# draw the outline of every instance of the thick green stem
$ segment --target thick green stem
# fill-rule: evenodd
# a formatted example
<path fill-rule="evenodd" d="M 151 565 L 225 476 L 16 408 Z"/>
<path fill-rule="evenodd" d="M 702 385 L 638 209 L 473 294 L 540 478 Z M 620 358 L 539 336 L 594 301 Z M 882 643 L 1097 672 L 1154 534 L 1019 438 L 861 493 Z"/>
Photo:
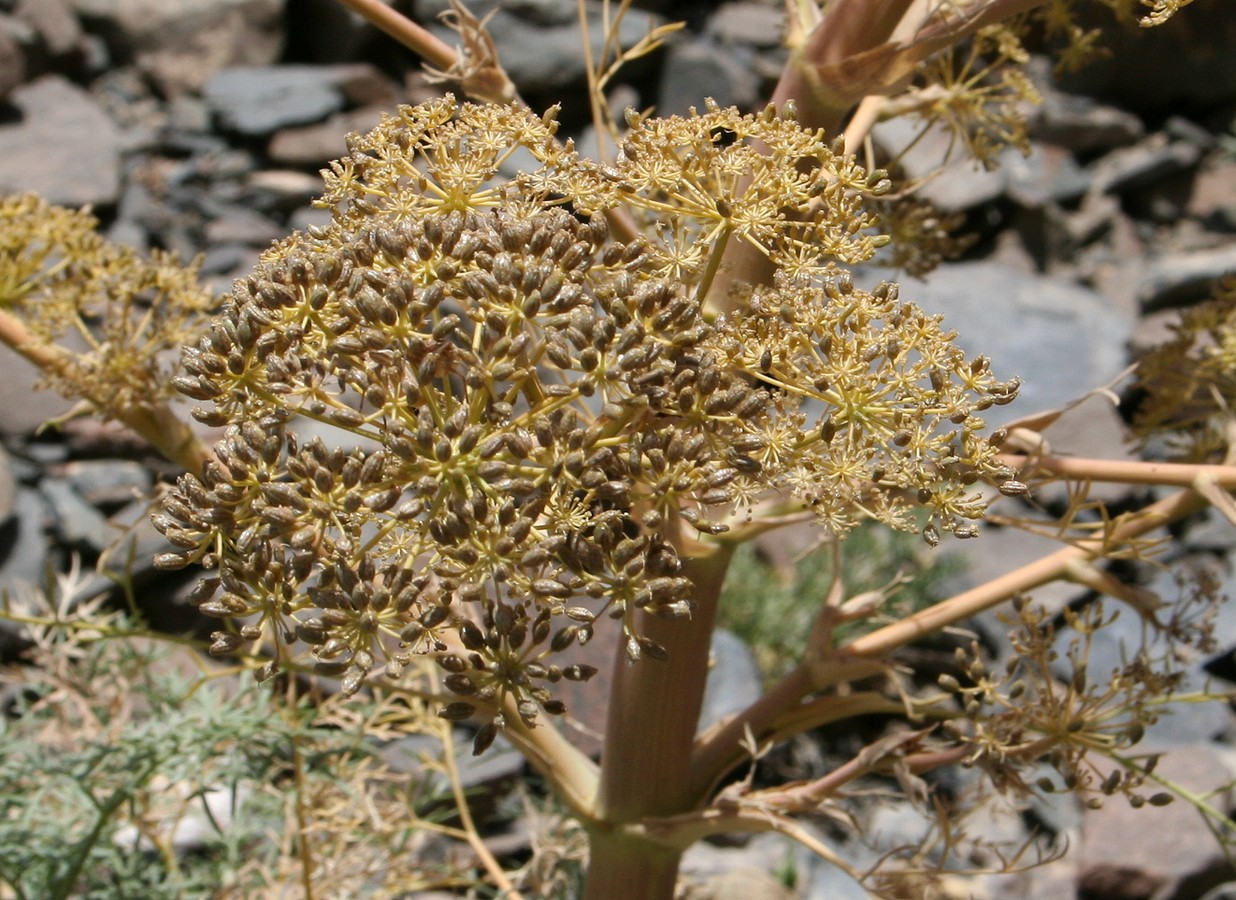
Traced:
<path fill-rule="evenodd" d="M 634 624 L 639 633 L 661 644 L 666 649 L 666 660 L 643 659 L 632 664 L 619 649 L 608 714 L 594 824 L 591 829 L 591 858 L 585 899 L 592 900 L 639 897 L 643 900 L 672 900 L 680 852 L 625 832 L 622 827 L 652 817 L 670 816 L 690 811 L 695 801 L 689 776 L 691 754 L 706 682 L 711 641 L 721 589 L 732 553 L 730 547 L 717 547 L 706 555 L 686 559 L 684 574 L 694 582 L 696 606 L 690 621 L 666 620 L 639 613 Z"/>

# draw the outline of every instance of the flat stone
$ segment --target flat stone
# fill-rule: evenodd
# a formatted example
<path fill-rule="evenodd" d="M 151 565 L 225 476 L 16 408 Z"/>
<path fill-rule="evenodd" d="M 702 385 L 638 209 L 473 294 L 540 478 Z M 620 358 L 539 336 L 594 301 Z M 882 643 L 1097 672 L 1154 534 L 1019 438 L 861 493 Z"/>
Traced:
<path fill-rule="evenodd" d="M 703 110 L 705 99 L 711 99 L 723 107 L 749 108 L 757 101 L 760 84 L 752 66 L 753 58 L 748 48 L 722 47 L 711 40 L 678 40 L 668 47 L 658 93 L 657 111 L 659 115 L 686 115 L 691 106 Z"/>
<path fill-rule="evenodd" d="M 4 389 L 3 400 L 0 404 L 0 435 L 11 436 L 31 434 L 48 420 L 67 413 L 73 404 L 52 390 L 35 387 L 41 375 L 35 366 L 6 345 L 0 345 L 0 372 L 4 372 Z"/>
<path fill-rule="evenodd" d="M 377 125 L 383 112 L 389 110 L 376 107 L 365 107 L 333 115 L 324 121 L 308 125 L 281 128 L 272 137 L 267 150 L 269 158 L 277 164 L 301 168 L 319 168 L 331 160 L 342 158 L 347 154 L 346 137 L 352 133 L 366 133 Z"/>
<path fill-rule="evenodd" d="M 333 76 L 322 68 L 300 65 L 283 66 L 236 67 L 225 70 L 214 76 L 205 84 L 204 95 L 221 128 L 249 137 L 265 137 L 284 127 L 319 122 L 343 108 L 345 100 Z"/>
<path fill-rule="evenodd" d="M 1149 264 L 1143 273 L 1137 288 L 1137 300 L 1146 311 L 1183 306 L 1205 299 L 1219 278 L 1236 270 L 1236 243 L 1231 245 L 1188 253 L 1171 253 L 1158 257 Z"/>
<path fill-rule="evenodd" d="M 285 234 L 285 229 L 264 215 L 243 206 L 229 204 L 222 209 L 220 214 L 206 225 L 206 240 L 208 244 L 237 244 L 254 247 L 265 248 Z"/>
<path fill-rule="evenodd" d="M 61 473 L 73 488 L 86 502 L 96 507 L 114 507 L 148 496 L 153 486 L 153 475 L 147 467 L 130 460 L 76 460 L 66 464 Z"/>
<path fill-rule="evenodd" d="M 26 78 L 26 66 L 25 57 L 19 42 L 11 32 L 16 30 L 16 23 L 12 16 L 0 15 L 0 100 L 6 97 Z"/>
<path fill-rule="evenodd" d="M 0 192 L 35 191 L 51 202 L 73 207 L 92 205 L 107 206 L 116 203 L 120 190 L 120 135 L 112 121 L 91 96 L 60 76 L 49 75 L 13 90 L 10 100 L 22 115 L 19 122 L 0 125 Z"/>
<path fill-rule="evenodd" d="M 1092 189 L 1096 191 L 1123 194 L 1142 189 L 1196 166 L 1202 158 L 1202 150 L 1194 143 L 1182 141 L 1171 141 L 1166 134 L 1157 133 L 1133 146 L 1115 150 L 1095 162 L 1090 168 L 1093 181 Z"/>
<path fill-rule="evenodd" d="M 37 38 L 36 46 L 28 48 L 35 71 L 45 71 L 54 61 L 63 60 L 81 52 L 83 30 L 68 0 L 19 0 L 13 10 L 14 15 L 31 26 Z"/>
<path fill-rule="evenodd" d="M 783 40 L 785 13 L 779 6 L 745 0 L 721 4 L 708 20 L 705 32 L 726 44 L 742 44 L 763 49 L 779 47 Z"/>
<path fill-rule="evenodd" d="M 1214 884 L 1232 878 L 1232 865 L 1202 816 L 1189 804 L 1179 798 L 1167 806 L 1132 809 L 1121 796 L 1108 799 L 1101 809 L 1086 812 L 1079 854 L 1081 869 L 1077 896 L 1102 897 L 1106 900 L 1144 900 L 1192 896 L 1196 893 L 1177 893 L 1189 885 Z M 1163 755 L 1156 770 L 1159 775 L 1205 797 L 1232 781 L 1232 772 L 1215 751 L 1205 746 L 1175 748 Z M 1222 811 L 1231 810 L 1230 792 L 1223 792 L 1207 801 Z M 1150 784 L 1146 793 L 1158 792 L 1158 786 Z M 1111 765 L 1094 760 L 1105 769 Z"/>
<path fill-rule="evenodd" d="M 898 159 L 906 177 L 912 180 L 925 180 L 915 195 L 931 203 L 943 212 L 959 212 L 994 201 L 1004 193 L 1009 181 L 1009 172 L 1000 166 L 987 171 L 960 149 L 952 132 L 943 126 L 925 124 L 910 117 L 899 117 L 878 123 L 871 131 L 872 139 L 883 152 Z"/>
<path fill-rule="evenodd" d="M 199 91 L 214 74 L 230 66 L 270 64 L 278 57 L 282 42 L 283 0 L 73 0 L 73 4 L 87 28 L 102 35 L 115 59 L 132 59 L 166 97 Z"/>
<path fill-rule="evenodd" d="M 554 7 L 538 4 L 539 11 L 531 17 L 517 13 L 530 11 L 528 4 L 497 7 L 494 2 L 468 3 L 474 15 L 481 17 L 496 9 L 488 24 L 488 29 L 495 39 L 500 59 L 510 78 L 521 92 L 527 94 L 546 94 L 579 85 L 585 80 L 586 63 L 573 3 L 569 19 L 562 13 L 562 22 L 545 12 Z M 632 9 L 623 18 L 618 28 L 617 43 L 623 49 L 633 47 L 653 29 L 666 20 L 653 14 Z M 436 22 L 436 14 L 449 5 L 442 0 L 432 0 L 417 8 L 433 33 L 452 46 L 459 42 L 458 34 Z M 587 3 L 590 42 L 594 59 L 603 51 L 605 39 L 600 3 Z M 636 70 L 646 61 L 638 60 L 623 69 L 626 74 Z"/>
<path fill-rule="evenodd" d="M 712 664 L 708 672 L 699 725 L 701 731 L 727 716 L 740 712 L 759 699 L 762 694 L 761 674 L 754 654 L 749 646 L 738 636 L 724 629 L 718 629 L 713 632 L 711 646 Z"/>
<path fill-rule="evenodd" d="M 8 452 L 0 446 L 0 524 L 6 522 L 13 515 L 17 489 L 17 483 Z"/>
<path fill-rule="evenodd" d="M 1082 95 L 1069 94 L 1044 86 L 1042 90 L 1044 102 L 1033 110 L 1027 120 L 1033 139 L 1046 142 L 1075 153 L 1092 153 L 1129 145 L 1141 138 L 1145 130 L 1140 119 L 1133 114 Z"/>
<path fill-rule="evenodd" d="M 76 550 L 99 554 L 110 545 L 117 535 L 108 525 L 105 517 L 94 507 L 85 501 L 65 478 L 44 478 L 38 487 L 50 505 L 55 518 L 55 529 L 60 542 Z"/>
<path fill-rule="evenodd" d="M 907 280 L 901 287 L 901 298 L 915 303 L 928 312 L 944 314 L 946 326 L 959 332 L 958 344 L 969 354 L 990 356 L 994 372 L 1001 378 L 1022 377 L 1021 393 L 1013 403 L 981 413 L 992 427 L 1035 412 L 1060 408 L 1114 379 L 1126 366 L 1125 345 L 1135 323 L 1133 315 L 1122 313 L 1100 294 L 1068 281 L 1029 275 L 1011 267 L 989 262 L 944 263 L 923 281 Z"/>

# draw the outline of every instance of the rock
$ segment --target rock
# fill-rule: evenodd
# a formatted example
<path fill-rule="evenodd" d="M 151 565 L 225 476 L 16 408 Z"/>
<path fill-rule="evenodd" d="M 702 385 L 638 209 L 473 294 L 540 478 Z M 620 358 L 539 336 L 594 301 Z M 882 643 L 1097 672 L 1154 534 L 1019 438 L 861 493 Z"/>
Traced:
<path fill-rule="evenodd" d="M 1152 261 L 1143 273 L 1137 289 L 1137 299 L 1144 310 L 1152 311 L 1170 307 L 1185 306 L 1206 299 L 1218 279 L 1224 275 L 1236 271 L 1236 243 L 1223 247 L 1186 253 L 1168 253 Z"/>
<path fill-rule="evenodd" d="M 205 235 L 208 245 L 237 244 L 265 249 L 273 242 L 286 234 L 285 229 L 262 214 L 244 206 L 227 204 L 220 210 L 218 215 L 207 224 Z"/>
<path fill-rule="evenodd" d="M 701 731 L 729 715 L 739 712 L 758 700 L 762 693 L 761 674 L 752 649 L 738 636 L 724 629 L 717 629 L 712 636 L 711 648 L 712 664 L 708 673 L 699 726 Z"/>
<path fill-rule="evenodd" d="M 17 484 L 8 452 L 0 445 L 0 526 L 7 522 L 13 514 L 16 500 Z"/>
<path fill-rule="evenodd" d="M 313 226 L 324 227 L 330 223 L 332 219 L 331 210 L 309 206 L 297 208 L 289 217 L 288 224 L 289 231 L 296 230 L 303 231 Z"/>
<path fill-rule="evenodd" d="M 49 549 L 45 531 L 48 522 L 51 518 L 50 508 L 44 496 L 37 489 L 20 486 L 16 489 L 12 515 L 0 527 L 0 593 L 32 588 L 41 589 L 45 586 Z"/>
<path fill-rule="evenodd" d="M 1057 147 L 1045 144 L 1035 145 L 1030 156 L 1014 153 L 1001 155 L 1001 164 L 1007 175 L 1007 194 L 1013 201 L 1026 208 L 1035 208 L 1074 200 L 1084 195 L 1090 186 L 1090 178 L 1077 163 L 1072 155 Z"/>
<path fill-rule="evenodd" d="M 55 65 L 70 66 L 75 58 L 83 55 L 83 31 L 67 0 L 19 0 L 13 10 L 15 17 L 31 26 L 35 40 L 25 48 L 28 69 L 33 74 L 43 74 Z"/>
<path fill-rule="evenodd" d="M 54 528 L 59 540 L 72 549 L 94 555 L 103 552 L 113 541 L 117 535 L 109 526 L 104 516 L 94 507 L 85 501 L 68 480 L 58 477 L 47 477 L 40 482 L 39 489 L 49 504 L 54 516 Z"/>
<path fill-rule="evenodd" d="M 780 47 L 783 38 L 785 14 L 782 10 L 774 6 L 749 0 L 739 0 L 721 4 L 706 23 L 705 33 L 724 44 L 743 45 L 764 49 Z"/>
<path fill-rule="evenodd" d="M 334 77 L 320 68 L 305 66 L 268 66 L 264 67 L 238 67 L 225 70 L 210 79 L 204 89 L 204 96 L 221 128 L 248 137 L 265 137 L 284 127 L 318 122 L 343 108 L 346 100 Z"/>
<path fill-rule="evenodd" d="M 87 503 L 99 508 L 114 508 L 148 496 L 153 486 L 153 476 L 148 468 L 136 462 L 124 460 L 76 460 L 66 464 L 61 473 L 68 483 Z"/>
<path fill-rule="evenodd" d="M 1186 211 L 1189 215 L 1201 220 L 1213 231 L 1236 232 L 1236 157 L 1206 161 L 1197 173 L 1193 181 L 1191 194 L 1188 201 Z"/>
<path fill-rule="evenodd" d="M 918 304 L 928 312 L 944 314 L 945 324 L 961 332 L 957 342 L 969 355 L 987 354 L 998 377 L 1021 376 L 1022 389 L 1014 403 L 984 411 L 983 416 L 992 426 L 1036 412 L 1059 408 L 1114 379 L 1126 366 L 1125 345 L 1135 323 L 1132 314 L 1124 315 L 1102 296 L 1079 285 L 1050 278 L 1032 277 L 1007 266 L 986 262 L 945 263 L 927 277 L 926 282 L 908 281 L 902 285 L 901 298 Z"/>
<path fill-rule="evenodd" d="M 10 16 L 0 14 L 0 100 L 4 99 L 19 85 L 26 79 L 26 61 L 18 40 L 11 32 L 20 30 L 19 24 Z"/>
<path fill-rule="evenodd" d="M 320 168 L 331 160 L 338 159 L 347 154 L 346 138 L 351 133 L 365 133 L 378 124 L 382 113 L 390 110 L 374 107 L 366 107 L 333 115 L 324 122 L 296 127 L 282 128 L 275 133 L 268 146 L 268 155 L 273 162 L 281 165 L 302 168 Z"/>
<path fill-rule="evenodd" d="M 35 387 L 40 375 L 36 367 L 7 346 L 0 344 L 0 372 L 4 373 L 4 387 L 3 398 L 0 402 L 0 435 L 6 436 L 25 435 L 33 432 L 50 419 L 64 414 L 71 409 L 72 403 L 49 389 Z"/>
<path fill-rule="evenodd" d="M 585 62 L 574 3 L 548 2 L 505 4 L 499 8 L 493 0 L 467 4 L 474 15 L 482 17 L 496 10 L 488 21 L 488 29 L 495 39 L 500 61 L 522 94 L 559 94 L 564 90 L 580 84 L 585 80 Z M 621 19 L 617 44 L 626 49 L 635 45 L 664 20 L 656 15 L 632 9 Z M 429 0 L 418 5 L 418 15 L 432 32 L 452 47 L 459 42 L 459 35 L 437 22 L 437 15 L 450 6 L 445 0 Z M 600 2 L 587 3 L 590 41 L 594 60 L 602 53 L 605 41 Z M 624 66 L 623 72 L 628 77 L 641 66 L 641 60 Z"/>
<path fill-rule="evenodd" d="M 784 838 L 778 835 L 767 833 L 744 835 L 740 845 L 722 847 L 706 841 L 700 841 L 690 846 L 683 855 L 680 867 L 680 880 L 683 885 L 691 885 L 690 891 L 699 890 L 701 885 L 726 877 L 728 873 L 745 870 L 753 870 L 766 873 L 785 869 L 787 862 L 793 862 L 793 851 Z M 686 893 L 686 897 L 711 897 L 714 895 Z M 753 896 L 765 897 L 762 893 Z"/>
<path fill-rule="evenodd" d="M 686 115 L 691 106 L 703 111 L 705 99 L 710 98 L 723 107 L 749 108 L 757 102 L 760 82 L 753 70 L 753 54 L 749 49 L 741 47 L 723 47 L 709 39 L 675 41 L 668 47 L 658 93 L 657 111 L 659 115 Z"/>
<path fill-rule="evenodd" d="M 247 206 L 264 211 L 286 213 L 310 201 L 322 192 L 323 185 L 320 177 L 286 169 L 268 169 L 252 173 L 246 181 L 242 201 Z"/>
<path fill-rule="evenodd" d="M 935 205 L 941 212 L 959 212 L 994 201 L 1003 194 L 1009 180 L 1008 170 L 1000 166 L 987 171 L 956 147 L 956 138 L 949 129 L 936 125 L 928 126 L 912 117 L 899 117 L 878 123 L 872 130 L 871 138 L 886 156 L 898 158 L 904 177 L 911 180 L 927 179 L 915 195 Z"/>
<path fill-rule="evenodd" d="M 757 897 L 763 900 L 793 900 L 797 895 L 781 881 L 768 872 L 753 866 L 742 866 L 709 878 L 701 883 L 687 887 L 682 900 L 750 900 Z"/>
<path fill-rule="evenodd" d="M 1157 133 L 1133 146 L 1115 150 L 1095 162 L 1090 168 L 1093 181 L 1091 189 L 1098 192 L 1125 194 L 1148 187 L 1171 176 L 1194 168 L 1201 161 L 1202 151 L 1196 144 L 1184 141 L 1171 141 L 1166 134 Z"/>
<path fill-rule="evenodd" d="M 120 136 L 112 121 L 88 94 L 60 76 L 49 75 L 18 88 L 11 94 L 11 101 L 21 113 L 21 121 L 0 126 L 0 192 L 35 191 L 51 202 L 68 206 L 110 206 L 118 200 L 120 188 Z"/>
<path fill-rule="evenodd" d="M 277 59 L 281 44 L 280 30 L 283 8 L 282 0 L 179 0 L 173 3 L 166 0 L 72 0 L 86 27 L 102 35 L 115 58 L 134 61 L 144 74 L 150 78 L 164 95 L 171 97 L 200 90 L 213 75 L 229 66 L 266 65 Z"/>
<path fill-rule="evenodd" d="M 1040 79 L 1036 79 L 1043 96 L 1043 103 L 1034 108 L 1027 120 L 1030 132 L 1035 141 L 1043 141 L 1074 153 L 1087 154 L 1130 145 L 1143 136 L 1144 126 L 1138 117 L 1124 110 L 1100 103 L 1088 96 L 1064 93 L 1054 89 Z"/>
<path fill-rule="evenodd" d="M 1081 868 L 1077 896 L 1121 900 L 1141 900 L 1194 897 L 1209 887 L 1233 878 L 1232 864 L 1204 819 L 1191 805 L 1179 799 L 1163 807 L 1145 807 L 1135 811 L 1122 797 L 1109 798 L 1101 809 L 1086 812 L 1078 858 Z M 1209 797 L 1208 802 L 1226 813 L 1231 809 L 1230 792 L 1210 793 L 1232 781 L 1232 773 L 1212 748 L 1198 746 L 1176 748 L 1163 755 L 1155 772 L 1190 791 Z M 1151 784 L 1146 793 L 1158 792 L 1158 786 Z"/>

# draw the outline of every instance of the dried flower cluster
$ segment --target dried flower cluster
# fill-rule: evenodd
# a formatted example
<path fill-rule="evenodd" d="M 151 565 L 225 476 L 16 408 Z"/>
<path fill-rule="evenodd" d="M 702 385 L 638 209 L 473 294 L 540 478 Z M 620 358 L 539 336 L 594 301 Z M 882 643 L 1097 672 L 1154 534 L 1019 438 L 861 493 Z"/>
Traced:
<path fill-rule="evenodd" d="M 1111 672 L 1095 672 L 1089 661 L 1096 633 L 1111 625 L 1121 612 L 1109 613 L 1100 601 L 1079 610 L 1064 609 L 1058 622 L 1041 607 L 1022 599 L 1017 602 L 1011 637 L 1014 654 L 1006 672 L 993 672 L 981 661 L 976 645 L 973 655 L 957 652 L 966 677 L 941 676 L 941 685 L 956 695 L 966 717 L 944 727 L 974 750 L 970 760 L 990 773 L 996 784 L 1026 789 L 1017 770 L 1019 762 L 1045 758 L 1060 774 L 1060 783 L 1044 776 L 1034 786 L 1043 791 L 1068 790 L 1087 797 L 1087 806 L 1099 807 L 1104 796 L 1123 794 L 1133 806 L 1170 802 L 1171 794 L 1145 795 L 1140 791 L 1158 758 L 1150 758 L 1144 767 L 1127 764 L 1105 767 L 1103 759 L 1117 759 L 1142 740 L 1146 728 L 1158 721 L 1169 698 L 1179 695 L 1185 676 L 1183 661 L 1214 651 L 1213 621 L 1219 599 L 1217 581 L 1199 576 L 1177 602 L 1163 608 L 1171 614 L 1163 622 L 1153 615 L 1142 615 L 1146 636 L 1134 653 Z"/>
<path fill-rule="evenodd" d="M 880 242 L 863 201 L 880 182 L 783 116 L 713 109 L 688 118 L 633 121 L 616 166 L 598 167 L 553 144 L 553 122 L 510 106 L 457 106 L 448 98 L 391 116 L 332 169 L 324 202 L 335 211 L 332 225 L 288 238 L 240 283 L 203 341 L 185 352 L 181 391 L 203 402 L 198 418 L 229 429 L 203 473 L 183 476 L 156 522 L 179 551 L 159 560 L 170 568 L 198 562 L 215 571 L 195 594 L 203 612 L 246 621 L 239 633 L 218 632 L 214 649 L 225 652 L 265 634 L 285 650 L 296 640 L 309 646 L 319 671 L 343 674 L 350 692 L 375 668 L 394 676 L 418 653 L 433 654 L 460 700 L 445 713 L 461 716 L 511 700 L 524 720 L 561 711 L 552 683 L 589 677 L 593 668 L 554 665 L 548 655 L 591 637 L 598 616 L 622 620 L 628 657 L 661 656 L 664 650 L 633 627 L 635 610 L 679 620 L 691 615 L 693 585 L 681 574 L 683 549 L 742 523 L 769 502 L 810 506 L 830 531 L 841 536 L 864 516 L 935 538 L 940 529 L 967 537 L 986 504 L 975 482 L 1011 480 L 982 432 L 981 410 L 1013 399 L 1017 383 L 997 381 L 984 358 L 967 361 L 936 318 L 899 299 L 896 285 L 859 290 L 839 266 L 869 256 Z M 773 285 L 746 288 L 738 311 L 709 320 L 701 300 L 721 244 L 734 238 L 759 246 L 779 268 Z M 649 240 L 615 241 L 603 216 L 622 203 L 657 218 Z M 519 147 L 542 166 L 502 186 L 496 172 Z"/>
<path fill-rule="evenodd" d="M 1167 431 L 1167 448 L 1184 461 L 1209 462 L 1220 460 L 1232 442 L 1232 410 L 1236 402 L 1236 276 L 1230 276 L 1217 284 L 1212 299 L 1185 310 L 1173 328 L 1174 336 L 1149 352 L 1138 364 L 1137 379 L 1138 400 L 1133 429 L 1143 440 Z"/>
<path fill-rule="evenodd" d="M 66 396 L 86 400 L 98 414 L 123 419 L 128 412 L 174 395 L 171 382 L 177 356 L 169 353 L 200 334 L 202 322 L 215 301 L 197 280 L 195 267 L 186 267 L 171 255 L 156 251 L 146 260 L 131 249 L 105 240 L 96 232 L 97 221 L 86 212 L 57 207 L 29 193 L 0 199 L 0 311 L 20 321 L 33 341 L 46 348 L 50 358 L 42 361 L 43 382 Z M 70 345 L 84 345 L 82 352 L 71 352 L 56 346 L 67 340 Z"/>

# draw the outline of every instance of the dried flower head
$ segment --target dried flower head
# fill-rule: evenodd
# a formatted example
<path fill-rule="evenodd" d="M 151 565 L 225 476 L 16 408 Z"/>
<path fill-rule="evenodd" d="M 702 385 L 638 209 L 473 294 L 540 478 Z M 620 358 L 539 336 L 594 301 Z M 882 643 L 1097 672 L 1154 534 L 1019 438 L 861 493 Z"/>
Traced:
<path fill-rule="evenodd" d="M 199 345 L 186 351 L 179 389 L 206 404 L 195 415 L 229 431 L 201 476 L 184 475 L 156 522 L 179 551 L 160 559 L 169 568 L 198 562 L 217 571 L 195 594 L 203 612 L 248 621 L 240 634 L 218 633 L 219 651 L 269 633 L 285 653 L 295 641 L 309 646 L 319 672 L 342 674 L 350 692 L 375 668 L 394 675 L 417 653 L 434 656 L 460 701 L 443 711 L 450 717 L 510 701 L 524 721 L 563 710 L 552 684 L 591 676 L 594 668 L 554 664 L 553 653 L 590 639 L 598 616 L 621 620 L 628 657 L 661 656 L 664 649 L 635 629 L 635 611 L 686 620 L 693 598 L 680 558 L 683 547 L 719 534 L 766 499 L 807 504 L 839 536 L 865 515 L 905 528 L 968 533 L 985 506 L 973 483 L 998 471 L 978 412 L 1013 398 L 1017 384 L 994 379 L 984 358 L 967 362 L 937 319 L 900 300 L 895 285 L 862 292 L 830 267 L 784 266 L 774 285 L 753 289 L 741 310 L 711 322 L 702 314 L 696 267 L 666 265 L 667 233 L 710 247 L 732 232 L 777 253 L 840 225 L 821 224 L 855 213 L 851 198 L 871 177 L 817 147 L 815 180 L 786 172 L 780 186 L 744 187 L 758 156 L 741 154 L 727 164 L 721 125 L 806 157 L 816 137 L 773 115 L 751 120 L 726 110 L 664 124 L 636 120 L 626 166 L 661 153 L 655 175 L 612 177 L 551 143 L 552 122 L 512 107 L 455 107 L 450 99 L 403 111 L 353 143 L 353 157 L 334 166 L 326 197 L 335 221 L 275 246 L 252 275 L 236 284 L 222 314 Z M 664 226 L 647 241 L 613 240 L 602 213 L 639 196 Z M 516 143 L 544 164 L 511 185 L 498 185 L 495 170 Z M 866 239 L 855 233 L 809 253 L 843 260 Z M 791 194 L 817 218 L 782 215 Z M 712 213 L 680 208 L 689 195 L 702 205 L 707 185 Z"/>
<path fill-rule="evenodd" d="M 156 251 L 145 259 L 129 248 L 106 241 L 96 232 L 97 222 L 89 213 L 55 206 L 31 194 L 0 198 L 0 310 L 18 319 L 36 342 L 49 349 L 49 361 L 42 367 L 43 382 L 67 396 L 88 401 L 97 413 L 124 420 L 128 411 L 153 404 L 172 396 L 171 377 L 176 357 L 170 353 L 200 333 L 200 324 L 215 302 L 198 281 L 195 268 L 183 266 L 172 255 Z M 77 353 L 58 347 L 65 338 L 86 348 Z"/>
<path fill-rule="evenodd" d="M 1231 442 L 1233 407 L 1236 402 L 1236 276 L 1229 276 L 1217 285 L 1211 300 L 1185 310 L 1173 328 L 1174 336 L 1149 352 L 1138 364 L 1136 387 L 1140 395 L 1132 430 L 1143 440 L 1165 433 L 1168 448 L 1183 460 L 1198 462 L 1210 461 L 1224 454 Z"/>

